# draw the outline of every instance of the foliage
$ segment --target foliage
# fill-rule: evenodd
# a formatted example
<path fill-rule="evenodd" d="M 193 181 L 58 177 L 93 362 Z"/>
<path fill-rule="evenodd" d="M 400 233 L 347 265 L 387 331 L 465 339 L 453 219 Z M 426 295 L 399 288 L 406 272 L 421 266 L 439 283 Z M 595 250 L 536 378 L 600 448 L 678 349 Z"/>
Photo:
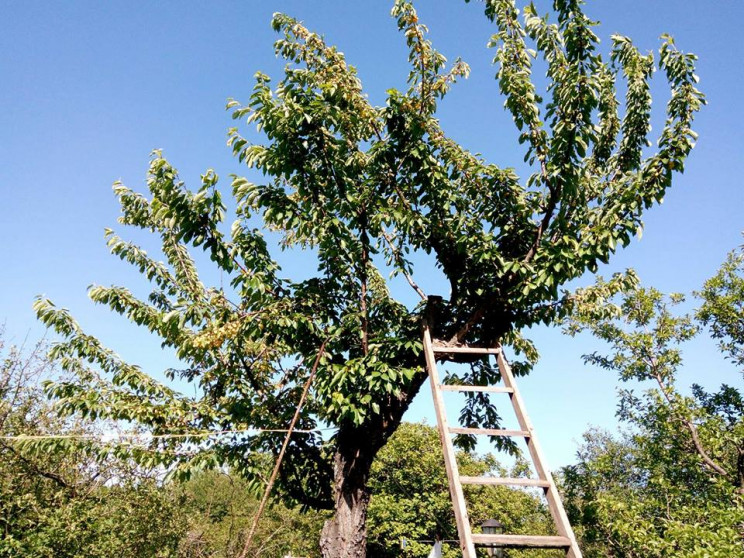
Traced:
<path fill-rule="evenodd" d="M 266 143 L 252 143 L 235 127 L 228 134 L 234 156 L 266 177 L 260 185 L 240 176 L 231 180 L 236 216 L 228 232 L 223 226 L 227 210 L 215 171 L 208 170 L 195 190 L 188 190 L 172 165 L 156 151 L 147 174 L 148 198 L 117 183 L 113 188 L 121 206 L 120 223 L 154 233 L 165 262 L 107 230 L 111 253 L 135 266 L 154 286 L 147 300 L 122 287 L 91 286 L 89 297 L 155 334 L 179 357 L 181 365 L 167 374 L 197 384 L 197 397 L 184 396 L 121 358 L 79 327 L 67 311 L 40 297 L 34 305 L 39 319 L 61 336 L 51 355 L 74 379 L 47 386 L 65 413 L 141 423 L 157 434 L 285 427 L 318 352 L 323 353 L 312 393 L 298 427 L 307 430 L 326 423 L 340 429 L 328 444 L 318 435 L 294 436 L 279 483 L 287 498 L 316 508 L 343 507 L 347 501 L 365 505 L 369 466 L 398 424 L 425 379 L 420 354 L 420 323 L 425 316 L 440 339 L 486 345 L 503 342 L 531 355 L 535 349 L 518 335 L 521 328 L 563 316 L 579 301 L 599 296 L 594 288 L 572 294 L 564 285 L 596 267 L 640 231 L 643 212 L 661 201 L 694 144 L 693 118 L 704 102 L 694 71 L 695 56 L 678 51 L 670 37 L 664 36 L 657 56 L 641 53 L 627 37 L 613 36 L 608 60 L 599 53 L 594 23 L 583 12 L 580 0 L 555 0 L 553 22 L 529 4 L 521 20 L 513 0 L 487 0 L 484 13 L 496 28 L 491 41 L 499 89 L 519 131 L 530 173 L 525 179 L 464 149 L 446 135 L 436 117 L 437 107 L 455 81 L 468 75 L 468 66 L 458 59 L 447 70 L 445 57 L 434 49 L 411 3 L 397 0 L 392 12 L 409 50 L 410 71 L 407 91 L 389 90 L 385 106 L 371 106 L 354 69 L 337 49 L 287 15 L 276 14 L 271 23 L 280 36 L 274 49 L 288 64 L 276 86 L 260 72 L 248 103 L 229 102 L 234 119 L 256 125 Z M 127 454 L 151 465 L 161 463 L 186 477 L 192 469 L 224 464 L 259 483 L 260 456 L 278 451 L 279 433 L 221 435 L 210 438 L 155 438 L 150 449 Z M 280 248 L 305 251 L 316 260 L 316 274 L 305 280 L 284 277 L 261 230 L 254 227 L 257 219 L 281 236 Z M 671 95 L 656 150 L 648 150 L 651 112 L 649 81 L 657 66 L 668 82 Z M 411 252 L 428 253 L 449 282 L 449 293 L 424 293 L 415 282 L 413 266 Z M 384 275 L 402 275 L 424 302 L 411 309 L 393 297 Z M 498 427 L 488 399 L 470 398 L 465 415 L 487 427 Z M 226 285 L 208 286 L 199 277 L 195 254 L 202 249 Z M 547 90 L 540 93 L 532 78 L 532 60 L 540 56 L 547 66 Z M 600 288 L 612 292 L 633 282 L 633 277 L 618 275 Z M 360 535 L 335 537 L 363 547 L 363 525 Z M 623 103 L 617 99 L 617 89 L 627 89 Z"/>
<path fill-rule="evenodd" d="M 744 247 L 736 251 L 731 252 L 715 276 L 705 282 L 702 290 L 697 295 L 704 301 L 696 315 L 701 323 L 709 327 L 712 338 L 717 340 L 722 352 L 736 365 L 742 368 L 744 373 Z"/>
<path fill-rule="evenodd" d="M 243 549 L 245 533 L 258 505 L 252 486 L 241 477 L 218 471 L 201 472 L 183 484 L 158 483 L 144 472 L 110 460 L 106 466 L 94 463 L 82 451 L 44 454 L 43 461 L 8 441 L 0 454 L 0 505 L 2 509 L 3 534 L 0 538 L 0 556 L 73 556 L 83 558 L 124 556 L 131 557 L 233 558 Z M 419 556 L 430 546 L 417 540 L 457 537 L 436 429 L 426 425 L 404 423 L 380 455 L 369 482 L 374 492 L 369 510 L 371 556 Z M 49 363 L 43 360 L 40 346 L 28 357 L 12 349 L 3 362 L 3 410 L 14 400 L 15 411 L 6 414 L 2 435 L 16 435 L 19 429 L 27 435 L 50 432 L 85 435 L 97 433 L 92 427 L 67 429 L 42 399 L 37 379 L 49 375 Z M 320 556 L 317 537 L 327 512 L 306 512 L 274 502 L 262 519 L 249 556 Z M 544 506 L 534 494 L 516 490 L 470 486 L 466 489 L 474 525 L 489 517 L 500 517 L 509 532 L 550 533 L 552 524 Z M 457 458 L 463 475 L 493 474 L 519 476 L 527 473 L 524 464 L 517 464 L 509 474 L 490 456 L 481 457 L 460 451 Z M 398 553 L 401 536 L 409 541 L 406 553 Z"/>
<path fill-rule="evenodd" d="M 19 440 L 1 439 L 0 444 L 0 557 L 18 556 L 100 558 L 124 557 L 139 558 L 171 557 L 196 558 L 231 558 L 242 550 L 244 535 L 257 507 L 253 490 L 245 480 L 217 472 L 200 474 L 184 485 L 159 482 L 157 472 L 143 470 L 126 461 L 109 457 L 104 461 L 95 461 L 101 454 L 88 451 L 87 444 L 70 438 L 64 446 L 52 445 L 54 451 L 39 452 L 38 447 Z M 5 346 L 0 334 L 0 436 L 37 435 L 100 436 L 110 425 L 74 423 L 60 419 L 43 394 L 39 380 L 55 376 L 52 364 L 44 358 L 44 344 L 37 344 L 29 351 Z M 256 547 L 251 548 L 251 556 L 282 556 L 289 552 L 300 556 L 319 557 L 317 537 L 324 515 L 308 515 L 276 504 L 260 521 Z"/>
<path fill-rule="evenodd" d="M 690 460 L 686 452 L 678 448 L 668 450 L 654 432 L 642 431 L 616 438 L 603 431 L 591 431 L 585 435 L 578 463 L 563 470 L 567 510 L 586 558 L 673 557 L 705 557 L 723 558 L 742 556 L 742 524 L 744 513 L 742 506 L 734 504 L 731 487 L 711 481 L 694 468 L 689 468 Z"/>
<path fill-rule="evenodd" d="M 443 463 L 437 430 L 424 424 L 403 423 L 379 455 L 371 471 L 370 484 L 372 495 L 368 511 L 368 554 L 379 558 L 427 555 L 436 537 L 449 540 L 458 538 Z M 232 557 L 242 548 L 242 537 L 258 503 L 246 482 L 239 477 L 216 472 L 203 472 L 184 484 L 188 513 L 192 519 L 188 535 L 181 545 L 183 555 L 196 558 L 204 556 Z M 533 493 L 501 487 L 466 486 L 466 494 L 474 527 L 489 518 L 498 518 L 511 533 L 552 534 L 552 522 L 543 501 Z M 269 510 L 261 525 L 251 556 L 280 556 L 287 552 L 302 556 L 318 557 L 317 534 L 328 512 L 308 512 L 301 514 L 276 502 Z M 457 457 L 462 474 L 475 475 L 492 474 L 522 476 L 528 472 L 524 463 L 517 463 L 508 474 L 492 455 L 480 456 L 460 451 Z M 457 545 L 445 545 L 445 556 L 455 556 Z M 550 552 L 544 551 L 530 556 L 551 556 Z M 402 538 L 407 540 L 405 551 L 401 547 Z"/>
<path fill-rule="evenodd" d="M 173 493 L 162 490 L 148 474 L 130 464 L 109 459 L 98 461 L 71 440 L 63 445 L 63 451 L 39 451 L 39 447 L 4 438 L 0 442 L 0 557 L 24 557 L 29 556 L 61 558 L 67 557 L 174 556 L 184 530 L 185 516 L 180 513 L 180 499 Z M 47 402 L 38 384 L 39 379 L 53 375 L 52 365 L 44 357 L 44 345 L 38 344 L 29 351 L 6 346 L 0 334 L 0 436 L 69 435 L 91 435 L 99 432 L 93 425 L 61 420 Z"/>
<path fill-rule="evenodd" d="M 708 393 L 699 385 L 692 386 L 692 397 L 681 394 L 675 382 L 682 359 L 680 345 L 709 325 L 711 338 L 718 340 L 723 354 L 735 362 L 744 347 L 736 328 L 744 322 L 744 278 L 741 249 L 732 252 L 715 277 L 707 281 L 701 294 L 702 306 L 695 313 L 678 315 L 673 308 L 684 300 L 681 295 L 663 296 L 658 290 L 639 288 L 625 295 L 620 306 L 605 308 L 598 315 L 595 307 L 582 307 L 568 329 L 573 333 L 585 328 L 612 347 L 609 355 L 596 352 L 585 356 L 586 361 L 617 373 L 622 381 L 653 381 L 657 386 L 639 397 L 631 390 L 622 390 L 618 415 L 636 429 L 619 440 L 597 431 L 587 434 L 578 465 L 565 470 L 571 514 L 580 526 L 589 556 L 680 556 L 743 556 L 744 486 L 744 402 L 740 389 L 724 384 L 717 393 Z"/>
<path fill-rule="evenodd" d="M 98 487 L 90 494 L 85 497 L 66 499 L 60 493 L 52 500 L 32 499 L 30 494 L 23 494 L 29 504 L 36 507 L 38 515 L 26 523 L 17 524 L 22 530 L 11 539 L 6 540 L 5 556 L 14 556 L 110 558 L 125 556 L 166 558 L 176 555 L 179 542 L 185 531 L 186 516 L 181 512 L 179 499 L 172 493 L 159 487 L 151 480 L 135 485 L 118 485 L 112 488 Z"/>
<path fill-rule="evenodd" d="M 258 501 L 248 483 L 240 477 L 217 471 L 206 471 L 195 476 L 178 488 L 173 489 L 183 494 L 189 519 L 189 532 L 180 542 L 179 558 L 234 558 L 243 550 L 246 533 L 258 507 Z M 277 502 L 263 515 L 248 555 L 257 558 L 270 558 L 289 555 L 316 558 L 320 556 L 318 537 L 323 522 L 328 516 L 328 512 L 312 512 L 302 513 L 299 509 L 286 507 Z"/>

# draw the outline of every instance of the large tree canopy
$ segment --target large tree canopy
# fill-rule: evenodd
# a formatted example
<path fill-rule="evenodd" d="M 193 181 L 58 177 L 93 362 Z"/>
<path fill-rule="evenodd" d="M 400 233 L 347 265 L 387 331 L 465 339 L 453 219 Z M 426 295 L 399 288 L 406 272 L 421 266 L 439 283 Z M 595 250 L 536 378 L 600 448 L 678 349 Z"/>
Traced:
<path fill-rule="evenodd" d="M 339 518 L 326 529 L 325 540 L 345 539 L 348 547 L 362 543 L 367 476 L 373 457 L 395 429 L 426 377 L 419 352 L 421 318 L 431 321 L 436 336 L 453 343 L 511 343 L 524 350 L 531 348 L 518 335 L 520 328 L 564 316 L 577 296 L 561 287 L 605 261 L 640 229 L 642 213 L 661 200 L 694 144 L 691 120 L 705 100 L 695 86 L 694 56 L 677 50 L 671 38 L 664 36 L 657 56 L 641 53 L 627 37 L 613 36 L 608 61 L 601 56 L 594 27 L 578 0 L 554 1 L 554 22 L 528 5 L 521 17 L 512 0 L 487 0 L 484 13 L 496 26 L 492 41 L 499 89 L 519 131 L 530 173 L 525 179 L 468 151 L 447 136 L 436 118 L 437 106 L 457 79 L 467 76 L 468 66 L 459 60 L 447 68 L 409 2 L 397 0 L 392 11 L 407 44 L 411 69 L 407 91 L 390 90 L 384 107 L 371 106 L 355 71 L 343 54 L 291 17 L 277 13 L 272 24 L 280 35 L 275 52 L 288 62 L 283 78 L 275 84 L 260 72 L 248 104 L 229 102 L 235 120 L 256 124 L 267 140 L 262 144 L 251 143 L 234 127 L 228 141 L 238 159 L 265 174 L 261 184 L 236 176 L 232 184 L 237 216 L 229 231 L 221 227 L 227 211 L 213 171 L 206 172 L 198 189 L 190 191 L 159 152 L 153 156 L 148 174 L 149 197 L 115 184 L 122 211 L 120 222 L 158 235 L 165 262 L 107 230 L 111 252 L 137 267 L 154 285 L 146 301 L 123 287 L 91 287 L 90 297 L 160 336 L 179 355 L 181 366 L 167 373 L 199 385 L 199 397 L 188 397 L 160 383 L 83 332 L 68 312 L 41 298 L 36 302 L 38 317 L 64 337 L 52 353 L 79 380 L 49 386 L 64 411 L 144 423 L 156 433 L 286 427 L 314 361 L 321 355 L 310 398 L 299 422 L 304 430 L 326 423 L 339 429 L 328 443 L 315 435 L 294 436 L 280 480 L 284 493 L 313 507 L 336 507 L 355 527 L 345 534 Z M 193 464 L 228 463 L 252 478 L 257 453 L 278 450 L 280 435 L 233 433 L 208 438 L 154 439 L 151 459 Z M 261 229 L 279 231 L 284 249 L 305 249 L 317 258 L 317 274 L 303 281 L 283 276 Z M 658 65 L 671 89 L 666 122 L 653 151 L 648 151 L 651 113 L 649 82 Z M 425 293 L 416 285 L 411 253 L 429 253 L 449 282 L 449 292 Z M 496 426 L 498 415 L 481 395 L 471 398 L 463 416 L 468 425 Z M 404 276 L 423 301 L 413 309 L 393 298 L 385 276 L 390 272 Z M 225 285 L 205 286 L 198 274 L 194 250 L 203 250 L 225 279 Z M 539 92 L 532 76 L 532 60 L 539 56 L 547 66 L 547 91 Z M 472 382 L 486 382 L 496 374 L 483 361 L 473 363 Z M 632 279 L 619 276 L 601 288 L 611 290 Z M 618 81 L 624 81 L 625 100 L 617 99 Z"/>

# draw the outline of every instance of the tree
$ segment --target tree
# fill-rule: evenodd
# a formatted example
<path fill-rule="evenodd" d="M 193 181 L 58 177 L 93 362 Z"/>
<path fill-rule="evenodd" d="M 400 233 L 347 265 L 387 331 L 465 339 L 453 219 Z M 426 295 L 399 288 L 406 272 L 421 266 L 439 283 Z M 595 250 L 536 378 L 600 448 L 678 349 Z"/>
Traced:
<path fill-rule="evenodd" d="M 578 455 L 578 463 L 562 470 L 566 509 L 580 542 L 583 554 L 588 558 L 629 558 L 633 557 L 674 558 L 702 557 L 723 558 L 742 556 L 742 537 L 741 526 L 744 519 L 744 507 L 732 503 L 732 490 L 724 484 L 712 482 L 696 467 L 689 468 L 691 461 L 689 452 L 681 451 L 678 441 L 662 443 L 662 435 L 674 429 L 669 427 L 661 433 L 634 427 L 632 432 L 617 437 L 601 431 L 588 431 Z M 715 426 L 715 418 L 706 425 L 710 429 Z"/>
<path fill-rule="evenodd" d="M 0 330 L 0 471 L 0 558 L 33 556 L 44 558 L 91 557 L 104 558 L 125 556 L 140 557 L 174 556 L 185 530 L 186 516 L 181 514 L 181 500 L 175 492 L 162 489 L 150 473 L 112 456 L 104 456 L 100 462 L 93 453 L 86 451 L 87 440 L 61 439 L 58 452 L 45 451 L 50 447 L 34 445 L 7 437 L 48 435 L 91 436 L 99 430 L 91 424 L 61 420 L 45 398 L 38 380 L 54 375 L 54 368 L 44 356 L 44 345 L 38 342 L 30 351 L 6 345 Z"/>
<path fill-rule="evenodd" d="M 627 37 L 613 36 L 609 61 L 598 53 L 598 40 L 579 0 L 555 1 L 555 24 L 528 5 L 521 21 L 513 0 L 488 0 L 484 15 L 496 25 L 492 43 L 499 87 L 518 129 L 532 173 L 522 182 L 512 168 L 501 168 L 468 151 L 446 136 L 436 117 L 437 106 L 455 81 L 468 75 L 468 66 L 458 59 L 447 71 L 445 58 L 434 49 L 410 2 L 397 0 L 392 11 L 408 47 L 411 66 L 408 91 L 390 90 L 385 107 L 372 106 L 343 54 L 292 18 L 278 13 L 271 24 L 280 35 L 275 51 L 289 64 L 276 87 L 260 72 L 248 105 L 230 102 L 233 118 L 256 124 L 266 137 L 265 145 L 252 144 L 232 128 L 228 141 L 237 158 L 267 176 L 262 185 L 237 176 L 232 182 L 236 219 L 228 233 L 220 226 L 226 215 L 215 171 L 207 170 L 197 191 L 188 190 L 159 152 L 153 156 L 148 174 L 149 198 L 115 184 L 122 211 L 120 222 L 156 234 L 166 262 L 161 262 L 109 230 L 106 234 L 112 253 L 136 266 L 155 288 L 145 301 L 123 287 L 92 286 L 89 297 L 160 336 L 164 345 L 174 348 L 182 364 L 168 374 L 197 384 L 199 397 L 188 397 L 159 382 L 82 331 L 67 311 L 42 298 L 34 303 L 39 318 L 64 338 L 51 353 L 80 379 L 48 387 L 68 412 L 139 422 L 161 434 L 285 427 L 299 400 L 302 387 L 318 362 L 311 395 L 299 422 L 304 430 L 326 423 L 339 429 L 329 441 L 317 435 L 294 436 L 279 478 L 283 494 L 308 506 L 336 509 L 321 535 L 324 557 L 364 556 L 369 473 L 373 460 L 395 430 L 426 377 L 420 353 L 420 323 L 426 317 L 436 337 L 447 342 L 492 345 L 500 341 L 533 355 L 533 348 L 518 335 L 521 328 L 565 315 L 576 300 L 563 286 L 608 258 L 640 229 L 642 213 L 661 200 L 694 145 L 693 118 L 705 100 L 695 86 L 694 56 L 677 50 L 671 38 L 664 36 L 657 59 L 672 92 L 656 151 L 645 158 L 651 115 L 650 78 L 656 67 L 653 54 L 642 55 Z M 145 459 L 185 468 L 228 464 L 251 480 L 258 478 L 254 456 L 279 451 L 280 435 L 228 433 L 210 438 L 156 439 Z M 317 259 L 317 275 L 304 281 L 283 277 L 266 239 L 254 225 L 259 217 L 265 229 L 280 233 L 282 249 L 305 249 Z M 424 293 L 415 282 L 410 252 L 429 253 L 450 283 L 450 293 Z M 387 272 L 404 276 L 423 302 L 411 309 L 394 298 L 384 277 Z M 486 398 L 471 397 L 464 418 L 494 427 L 499 419 Z M 202 249 L 228 285 L 207 286 L 200 280 L 192 251 Z M 541 96 L 531 77 L 532 58 L 540 55 L 548 66 L 546 97 Z M 480 360 L 473 363 L 471 378 L 482 382 L 497 374 Z M 615 290 L 633 279 L 618 275 L 604 289 Z M 623 104 L 615 96 L 618 78 L 628 85 Z M 596 296 L 590 288 L 581 297 Z"/>
<path fill-rule="evenodd" d="M 729 254 L 715 276 L 706 281 L 702 289 L 697 295 L 703 302 L 696 315 L 697 319 L 704 325 L 708 326 L 712 338 L 717 341 L 722 352 L 734 365 L 740 367 L 744 374 L 744 246 Z"/>
<path fill-rule="evenodd" d="M 189 531 L 179 544 L 179 558 L 232 558 L 239 556 L 245 546 L 245 538 L 259 503 L 250 484 L 240 477 L 219 471 L 205 471 L 196 475 L 180 486 L 185 499 L 185 512 L 189 518 Z M 256 537 L 249 549 L 248 556 L 258 558 L 268 558 L 288 556 L 300 556 L 310 558 L 320 558 L 318 534 L 329 513 L 308 511 L 304 513 L 297 507 L 291 509 L 280 502 L 275 502 L 262 516 Z M 178 490 L 172 484 L 171 490 Z"/>
<path fill-rule="evenodd" d="M 622 381 L 652 382 L 656 387 L 639 396 L 631 390 L 621 390 L 618 416 L 636 429 L 618 440 L 599 432 L 588 433 L 577 466 L 567 468 L 565 475 L 569 498 L 568 508 L 588 544 L 583 548 L 599 547 L 587 556 L 742 556 L 744 509 L 744 399 L 740 389 L 725 384 L 714 394 L 694 383 L 691 396 L 681 395 L 675 378 L 682 363 L 681 345 L 707 326 L 712 339 L 718 340 L 723 355 L 739 366 L 744 344 L 740 326 L 744 321 L 744 248 L 732 252 L 716 275 L 697 294 L 703 304 L 694 313 L 678 315 L 673 309 L 685 299 L 680 295 L 663 296 L 658 290 L 638 288 L 624 295 L 620 305 L 606 307 L 598 313 L 596 307 L 581 307 L 569 327 L 571 334 L 584 328 L 612 347 L 609 355 L 598 352 L 585 356 L 586 361 L 617 373 Z"/>

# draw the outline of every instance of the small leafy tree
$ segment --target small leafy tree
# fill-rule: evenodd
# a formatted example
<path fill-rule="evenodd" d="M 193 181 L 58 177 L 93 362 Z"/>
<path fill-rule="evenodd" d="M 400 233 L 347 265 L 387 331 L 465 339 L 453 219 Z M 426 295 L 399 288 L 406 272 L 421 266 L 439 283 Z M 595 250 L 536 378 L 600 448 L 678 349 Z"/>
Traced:
<path fill-rule="evenodd" d="M 744 245 L 737 250 L 732 251 L 714 276 L 705 282 L 702 290 L 697 295 L 703 302 L 696 315 L 697 319 L 708 327 L 712 338 L 717 340 L 721 353 L 744 373 Z"/>
<path fill-rule="evenodd" d="M 437 106 L 455 81 L 468 75 L 468 66 L 459 59 L 447 70 L 445 58 L 434 49 L 410 2 L 397 0 L 392 11 L 407 44 L 411 69 L 407 91 L 390 90 L 384 107 L 370 105 L 354 69 L 337 49 L 287 15 L 275 14 L 276 51 L 289 65 L 274 89 L 268 76 L 259 73 L 248 105 L 230 102 L 234 118 L 258 125 L 266 144 L 252 144 L 232 128 L 228 141 L 238 159 L 266 175 L 261 185 L 236 176 L 232 184 L 237 216 L 229 232 L 220 227 L 226 212 L 213 170 L 208 171 L 195 191 L 188 190 L 159 152 L 154 155 L 148 174 L 149 198 L 116 184 L 114 189 L 122 208 L 121 223 L 153 232 L 159 239 L 165 263 L 107 230 L 111 252 L 136 266 L 155 286 L 145 301 L 123 287 L 91 287 L 89 296 L 161 337 L 183 364 L 167 373 L 198 385 L 200 397 L 188 397 L 159 382 L 82 331 L 68 312 L 41 298 L 34 304 L 39 318 L 63 337 L 52 355 L 80 379 L 48 387 L 65 411 L 143 423 L 158 433 L 286 427 L 316 357 L 320 365 L 300 421 L 303 430 L 327 423 L 339 429 L 330 441 L 314 435 L 294 436 L 280 478 L 282 493 L 309 506 L 337 510 L 322 532 L 324 556 L 364 556 L 369 469 L 425 380 L 419 343 L 422 318 L 428 318 L 436 337 L 454 343 L 507 343 L 533 354 L 518 330 L 566 314 L 576 297 L 561 287 L 606 260 L 640 229 L 642 212 L 660 202 L 693 146 L 692 119 L 705 100 L 695 86 L 694 56 L 677 51 L 670 37 L 663 37 L 657 61 L 670 86 L 667 119 L 654 152 L 648 154 L 651 108 L 649 81 L 656 68 L 654 54 L 641 54 L 627 37 L 613 36 L 609 61 L 600 56 L 594 23 L 583 13 L 581 0 L 556 0 L 554 23 L 528 5 L 521 19 L 513 0 L 487 0 L 484 13 L 496 28 L 492 39 L 499 89 L 518 129 L 532 173 L 522 181 L 511 167 L 502 168 L 468 151 L 446 136 L 436 117 Z M 258 472 L 254 455 L 278 451 L 279 435 L 228 434 L 209 439 L 157 439 L 145 460 L 190 466 L 228 464 L 255 481 Z M 282 249 L 305 249 L 317 259 L 317 275 L 301 281 L 283 276 L 256 222 L 281 235 Z M 449 282 L 449 293 L 425 293 L 416 285 L 411 252 L 429 253 Z M 423 302 L 411 309 L 392 297 L 385 273 L 402 274 Z M 201 248 L 225 279 L 225 287 L 204 285 L 191 250 Z M 491 427 L 499 420 L 485 398 L 470 398 L 464 417 Z M 532 80 L 532 59 L 538 55 L 548 66 L 545 97 Z M 473 380 L 484 381 L 496 375 L 481 361 L 473 363 Z M 616 96 L 616 80 L 625 80 L 628 91 L 622 103 Z M 614 290 L 632 279 L 618 276 L 602 289 Z"/>
<path fill-rule="evenodd" d="M 740 327 L 744 320 L 744 248 L 732 252 L 716 275 L 697 294 L 703 303 L 695 313 L 679 315 L 673 308 L 684 300 L 681 295 L 663 296 L 658 290 L 637 288 L 624 296 L 621 304 L 596 314 L 596 306 L 581 306 L 569 328 L 572 333 L 585 328 L 612 347 L 609 354 L 598 352 L 584 356 L 588 362 L 617 373 L 623 381 L 653 382 L 654 388 L 639 396 L 633 390 L 621 390 L 618 417 L 636 428 L 619 441 L 601 432 L 589 432 L 579 456 L 579 465 L 564 470 L 569 497 L 568 507 L 586 542 L 584 549 L 597 547 L 586 556 L 740 556 L 742 551 L 744 511 L 744 398 L 740 389 L 726 384 L 713 394 L 694 383 L 691 396 L 682 395 L 675 380 L 682 361 L 681 345 L 707 327 L 712 338 L 718 340 L 723 356 L 740 366 L 744 341 Z"/>
<path fill-rule="evenodd" d="M 44 558 L 101 557 L 163 557 L 175 555 L 185 530 L 186 515 L 181 513 L 181 500 L 176 493 L 160 487 L 149 472 L 109 455 L 98 456 L 87 450 L 85 441 L 61 439 L 57 452 L 46 451 L 51 447 L 11 438 L 15 436 L 42 436 L 47 435 L 92 436 L 98 429 L 86 422 L 71 421 L 60 418 L 44 396 L 38 380 L 55 375 L 54 366 L 44 357 L 44 345 L 38 342 L 30 351 L 7 345 L 0 329 L 0 470 L 0 558 L 33 557 Z"/>
<path fill-rule="evenodd" d="M 732 502 L 732 489 L 725 483 L 716 483 L 695 464 L 679 439 L 662 441 L 662 436 L 674 431 L 674 421 L 670 421 L 659 431 L 648 430 L 642 427 L 634 428 L 632 432 L 617 437 L 601 431 L 588 432 L 579 451 L 577 464 L 562 470 L 566 509 L 586 558 L 628 558 L 641 556 L 651 558 L 679 558 L 696 557 L 726 558 L 742 556 L 742 539 L 741 526 L 744 521 L 744 507 Z M 706 432 L 718 427 L 715 417 L 707 417 Z"/>

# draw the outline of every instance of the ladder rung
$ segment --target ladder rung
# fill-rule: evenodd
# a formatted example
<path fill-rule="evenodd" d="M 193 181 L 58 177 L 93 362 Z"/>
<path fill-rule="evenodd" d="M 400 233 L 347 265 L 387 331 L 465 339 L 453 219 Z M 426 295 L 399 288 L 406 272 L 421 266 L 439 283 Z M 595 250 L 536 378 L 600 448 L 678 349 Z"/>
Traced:
<path fill-rule="evenodd" d="M 461 484 L 497 485 L 504 486 L 523 486 L 549 488 L 550 484 L 548 481 L 539 479 L 517 478 L 479 477 L 465 476 L 460 476 Z"/>
<path fill-rule="evenodd" d="M 449 427 L 450 433 L 457 434 L 477 434 L 495 436 L 520 437 L 530 437 L 529 431 L 515 430 L 491 429 L 475 428 Z"/>
<path fill-rule="evenodd" d="M 472 539 L 475 544 L 482 545 L 490 545 L 508 548 L 510 547 L 515 548 L 525 547 L 536 548 L 566 548 L 570 547 L 570 541 L 567 537 L 555 536 L 515 535 L 493 534 L 494 535 L 478 534 L 473 534 Z"/>
<path fill-rule="evenodd" d="M 432 347 L 434 353 L 455 353 L 478 354 L 490 354 L 495 355 L 501 352 L 501 348 L 472 347 L 454 346 L 448 346 L 442 345 L 438 346 L 434 345 Z"/>
<path fill-rule="evenodd" d="M 443 384 L 439 387 L 445 391 L 466 391 L 479 392 L 502 393 L 513 393 L 513 389 L 501 386 L 485 386 L 463 385 L 451 385 Z"/>

